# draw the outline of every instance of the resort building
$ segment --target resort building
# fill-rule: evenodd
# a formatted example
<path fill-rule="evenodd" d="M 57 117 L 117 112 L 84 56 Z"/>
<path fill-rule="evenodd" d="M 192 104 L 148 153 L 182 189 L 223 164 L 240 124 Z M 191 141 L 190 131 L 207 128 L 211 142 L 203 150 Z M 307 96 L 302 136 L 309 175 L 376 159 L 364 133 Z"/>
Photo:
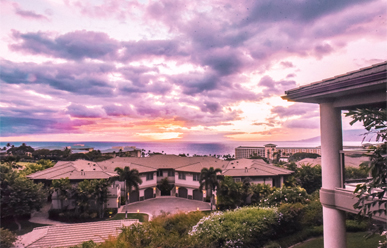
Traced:
<path fill-rule="evenodd" d="M 364 68 L 297 88 L 285 92 L 283 99 L 290 101 L 320 104 L 321 147 L 322 185 L 320 192 L 320 200 L 323 206 L 324 240 L 324 247 L 329 248 L 342 248 L 346 247 L 346 243 L 345 212 L 358 213 L 352 206 L 358 201 L 353 192 L 353 188 L 347 188 L 344 182 L 344 167 L 345 163 L 343 154 L 342 129 L 342 111 L 360 108 L 372 108 L 377 107 L 382 108 L 386 108 L 387 62 L 383 62 L 369 67 Z M 381 221 L 387 222 L 386 214 L 380 214 L 372 217 Z"/>
<path fill-rule="evenodd" d="M 110 149 L 102 150 L 101 153 L 105 155 L 115 157 L 118 155 L 118 156 L 133 157 L 141 157 L 142 153 L 141 149 L 138 149 L 134 146 L 115 146 Z"/>
<path fill-rule="evenodd" d="M 319 147 L 277 147 L 277 145 L 273 144 L 267 144 L 262 147 L 254 147 L 240 146 L 236 148 L 235 149 L 235 155 L 236 159 L 247 158 L 249 158 L 253 156 L 259 156 L 267 158 L 270 160 L 273 160 L 276 154 L 280 153 L 279 154 L 281 158 L 286 158 L 296 153 L 313 153 L 321 155 L 321 148 Z"/>
<path fill-rule="evenodd" d="M 100 162 L 93 162 L 84 160 L 68 161 L 60 161 L 53 167 L 27 176 L 33 180 L 50 184 L 52 180 L 68 177 L 74 185 L 84 179 L 109 179 L 114 180 L 109 190 L 109 199 L 106 205 L 109 208 L 118 208 L 121 201 L 120 197 L 127 199 L 130 203 L 163 196 L 173 196 L 202 201 L 206 198 L 207 194 L 206 190 L 199 190 L 200 184 L 200 173 L 203 168 L 208 168 L 212 167 L 221 169 L 224 175 L 233 177 L 235 181 L 242 181 L 247 177 L 251 183 L 263 183 L 278 187 L 282 186 L 286 176 L 291 175 L 293 171 L 280 168 L 270 165 L 261 160 L 244 159 L 227 161 L 212 157 L 205 156 L 185 157 L 173 155 L 154 155 L 147 157 L 118 157 Z M 125 190 L 125 183 L 117 181 L 118 174 L 113 170 L 117 167 L 123 168 L 127 166 L 131 169 L 137 169 L 142 180 L 138 191 L 133 188 L 128 195 L 124 194 L 130 190 Z M 55 194 L 52 197 L 52 208 L 60 208 L 60 203 Z M 170 188 L 169 190 L 162 189 L 161 185 L 166 179 Z M 68 201 L 69 208 L 72 201 Z"/>

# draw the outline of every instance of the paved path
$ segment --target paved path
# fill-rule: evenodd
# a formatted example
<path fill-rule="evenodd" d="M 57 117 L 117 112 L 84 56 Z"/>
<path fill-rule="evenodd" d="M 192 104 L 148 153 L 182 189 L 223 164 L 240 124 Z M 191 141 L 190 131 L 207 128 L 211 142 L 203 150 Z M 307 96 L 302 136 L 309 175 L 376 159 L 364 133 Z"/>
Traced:
<path fill-rule="evenodd" d="M 52 225 L 65 224 L 67 224 L 67 223 L 51 220 L 49 218 L 48 212 L 51 207 L 51 203 L 47 203 L 40 211 L 36 211 L 31 214 L 31 218 L 28 220 L 33 223 Z"/>
<path fill-rule="evenodd" d="M 198 207 L 200 211 L 210 210 L 210 203 L 194 200 L 189 200 L 184 198 L 172 197 L 161 197 L 159 198 L 155 198 L 137 202 L 126 205 L 122 208 L 120 208 L 120 212 L 124 214 L 126 210 L 129 213 L 136 213 L 138 209 L 140 213 L 144 213 L 148 214 L 150 220 L 153 216 L 157 216 L 163 213 L 176 213 L 182 211 L 187 212 L 196 211 Z"/>

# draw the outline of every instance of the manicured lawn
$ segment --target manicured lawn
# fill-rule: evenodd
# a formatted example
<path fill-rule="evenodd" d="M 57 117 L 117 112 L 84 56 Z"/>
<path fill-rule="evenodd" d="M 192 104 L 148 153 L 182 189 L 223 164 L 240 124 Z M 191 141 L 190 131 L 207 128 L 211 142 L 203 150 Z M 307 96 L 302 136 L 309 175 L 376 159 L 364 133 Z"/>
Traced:
<path fill-rule="evenodd" d="M 140 213 L 128 213 L 127 216 L 128 219 L 137 219 L 141 222 L 147 222 L 149 218 L 150 217 L 146 214 Z M 118 220 L 125 219 L 125 214 L 123 213 L 118 213 L 113 217 L 108 220 Z"/>
<path fill-rule="evenodd" d="M 377 248 L 380 237 L 379 235 L 375 235 L 375 236 L 367 240 L 363 237 L 368 233 L 364 232 L 357 232 L 355 233 L 347 233 L 347 248 Z M 324 248 L 323 245 L 323 239 L 324 238 L 320 237 L 318 238 L 304 242 L 296 246 L 293 247 L 295 248 Z"/>
<path fill-rule="evenodd" d="M 8 229 L 14 232 L 18 235 L 22 235 L 32 231 L 33 229 L 33 228 L 37 227 L 48 226 L 44 224 L 39 224 L 30 222 L 27 220 L 19 220 L 19 222 L 21 225 L 22 230 L 18 231 L 18 227 L 13 220 L 2 220 L 1 223 L 1 227 Z"/>

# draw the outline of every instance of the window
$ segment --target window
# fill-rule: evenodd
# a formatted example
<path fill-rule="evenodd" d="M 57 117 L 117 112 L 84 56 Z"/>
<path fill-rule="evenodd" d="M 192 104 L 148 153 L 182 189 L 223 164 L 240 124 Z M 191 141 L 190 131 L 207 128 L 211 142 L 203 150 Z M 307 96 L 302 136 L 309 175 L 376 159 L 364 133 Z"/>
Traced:
<path fill-rule="evenodd" d="M 178 173 L 178 178 L 182 180 L 186 180 L 186 176 L 185 173 L 181 172 Z"/>
<path fill-rule="evenodd" d="M 174 177 L 175 175 L 174 171 L 172 170 L 168 170 L 168 177 Z"/>
<path fill-rule="evenodd" d="M 146 180 L 153 180 L 153 173 L 147 173 L 146 176 Z"/>
<path fill-rule="evenodd" d="M 241 178 L 234 178 L 234 182 L 241 182 Z"/>
<path fill-rule="evenodd" d="M 193 181 L 199 181 L 200 179 L 200 174 L 198 173 L 194 173 L 193 176 Z"/>
<path fill-rule="evenodd" d="M 161 170 L 157 170 L 157 175 L 158 177 L 162 177 L 163 175 L 163 171 Z"/>

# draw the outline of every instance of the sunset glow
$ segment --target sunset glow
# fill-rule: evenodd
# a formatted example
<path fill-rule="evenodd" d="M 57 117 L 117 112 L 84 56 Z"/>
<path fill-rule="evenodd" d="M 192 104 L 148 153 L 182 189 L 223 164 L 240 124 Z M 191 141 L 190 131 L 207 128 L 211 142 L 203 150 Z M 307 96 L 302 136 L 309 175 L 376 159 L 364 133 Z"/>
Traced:
<path fill-rule="evenodd" d="M 286 102 L 279 97 L 287 90 L 384 61 L 387 57 L 386 0 L 362 1 L 358 0 L 336 1 L 199 1 L 164 0 L 160 1 L 92 0 L 52 0 L 20 1 L 1 0 L 0 79 L 0 136 L 2 141 L 113 141 L 192 140 L 213 141 L 236 140 L 299 140 L 319 136 L 319 105 Z M 360 127 L 352 127 L 343 122 L 343 127 L 347 129 Z"/>

